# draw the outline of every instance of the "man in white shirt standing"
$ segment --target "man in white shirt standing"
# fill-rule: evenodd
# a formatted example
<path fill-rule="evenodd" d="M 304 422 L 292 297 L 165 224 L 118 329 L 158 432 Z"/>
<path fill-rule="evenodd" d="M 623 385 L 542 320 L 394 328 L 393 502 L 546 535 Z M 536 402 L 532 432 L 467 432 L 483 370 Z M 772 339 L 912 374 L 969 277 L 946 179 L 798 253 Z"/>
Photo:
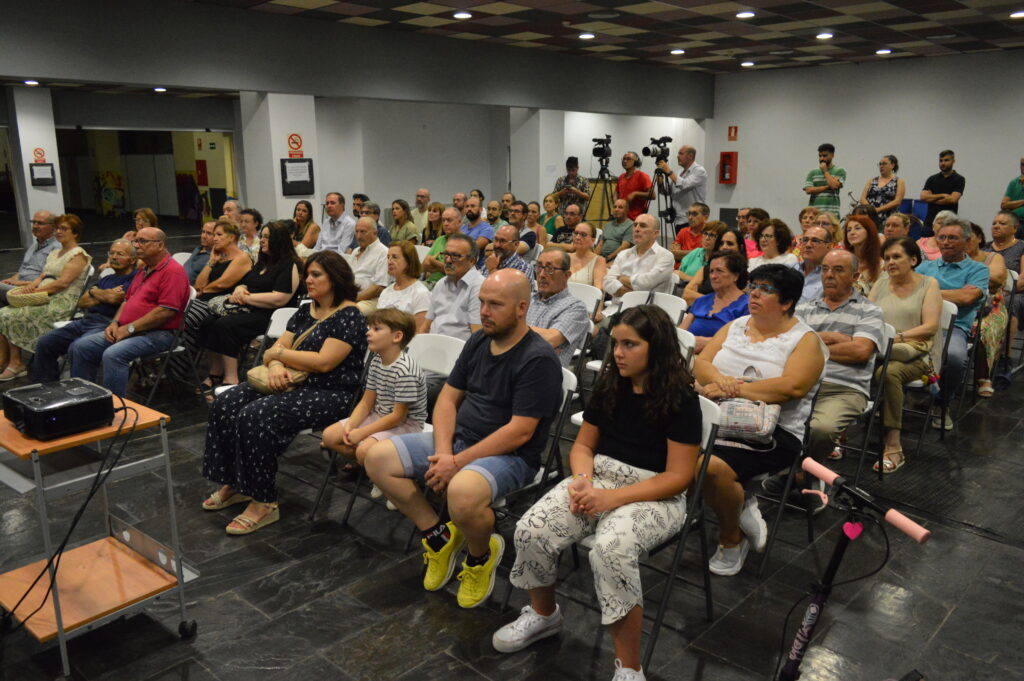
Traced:
<path fill-rule="evenodd" d="M 696 203 L 706 203 L 707 183 L 707 174 L 706 169 L 695 162 L 696 150 L 693 146 L 684 145 L 679 148 L 677 155 L 677 160 L 682 170 L 678 174 L 672 171 L 667 161 L 662 161 L 657 164 L 659 169 L 663 171 L 672 185 L 672 204 L 675 214 L 675 233 L 688 224 L 687 212 L 689 207 Z"/>
<path fill-rule="evenodd" d="M 356 221 L 353 216 L 345 212 L 345 198 L 340 192 L 330 192 L 325 197 L 325 209 L 328 216 L 321 227 L 321 231 L 314 249 L 315 251 L 330 250 L 340 253 L 344 253 L 353 239 Z"/>
<path fill-rule="evenodd" d="M 355 238 L 358 245 L 355 251 L 355 264 L 353 268 L 354 279 L 359 291 L 357 298 L 357 306 L 364 315 L 368 315 L 376 309 L 378 297 L 388 284 L 387 261 L 388 248 L 378 240 L 375 220 L 371 217 L 361 217 L 355 227 Z"/>
<path fill-rule="evenodd" d="M 651 214 L 641 214 L 635 219 L 633 231 L 633 246 L 618 255 L 603 280 L 603 290 L 613 297 L 613 302 L 617 303 L 625 293 L 632 291 L 661 291 L 670 292 L 672 287 L 674 258 L 671 252 L 656 243 L 660 228 L 659 220 Z"/>

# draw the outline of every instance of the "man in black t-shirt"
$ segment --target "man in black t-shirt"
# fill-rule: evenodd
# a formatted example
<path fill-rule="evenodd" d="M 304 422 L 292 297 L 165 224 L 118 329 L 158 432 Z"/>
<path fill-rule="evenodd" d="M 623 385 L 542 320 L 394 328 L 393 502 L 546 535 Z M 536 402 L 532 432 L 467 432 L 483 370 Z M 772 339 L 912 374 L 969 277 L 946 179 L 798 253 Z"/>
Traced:
<path fill-rule="evenodd" d="M 576 227 L 581 224 L 582 214 L 580 207 L 574 204 L 570 204 L 566 209 L 564 215 L 564 226 L 557 229 L 548 244 L 548 246 L 571 252 L 575 251 L 575 246 L 573 242 L 573 237 Z"/>
<path fill-rule="evenodd" d="M 494 573 L 504 551 L 504 540 L 494 530 L 492 503 L 531 482 L 539 469 L 549 426 L 561 402 L 561 367 L 551 345 L 526 325 L 526 316 L 532 291 L 528 278 L 519 270 L 502 269 L 489 276 L 479 289 L 481 328 L 469 338 L 438 398 L 433 415 L 433 433 L 413 433 L 382 441 L 369 450 L 365 463 L 367 474 L 395 506 L 414 522 L 422 532 L 427 567 L 423 587 L 431 591 L 442 589 L 452 575 L 463 544 L 467 544 L 468 554 L 459 575 L 458 605 L 468 608 L 483 604 L 493 589 Z M 444 524 L 414 482 L 419 480 L 439 494 L 445 493 L 452 521 Z"/>
<path fill-rule="evenodd" d="M 925 235 L 931 237 L 934 233 L 932 224 L 936 215 L 943 210 L 949 210 L 957 214 L 959 201 L 962 196 L 965 186 L 965 178 L 954 170 L 955 156 L 953 150 L 945 150 L 939 153 L 939 173 L 933 175 L 928 178 L 920 195 L 920 199 L 928 203 L 928 208 L 924 221 Z"/>

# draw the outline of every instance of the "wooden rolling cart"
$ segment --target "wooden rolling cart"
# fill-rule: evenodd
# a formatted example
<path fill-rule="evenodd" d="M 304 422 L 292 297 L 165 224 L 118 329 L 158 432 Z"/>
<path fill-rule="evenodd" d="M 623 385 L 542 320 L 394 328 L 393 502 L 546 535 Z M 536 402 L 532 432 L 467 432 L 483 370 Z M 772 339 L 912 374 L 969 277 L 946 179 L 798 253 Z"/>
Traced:
<path fill-rule="evenodd" d="M 167 430 L 169 416 L 125 399 L 125 404 L 139 411 L 135 431 L 159 427 L 160 453 L 130 459 L 130 445 L 123 458 L 106 479 L 107 483 L 164 468 L 170 529 L 170 547 L 157 541 L 111 513 L 105 483 L 99 491 L 107 529 L 106 537 L 73 547 L 70 543 L 61 556 L 56 584 L 43 607 L 25 623 L 26 630 L 43 644 L 57 638 L 64 676 L 71 677 L 66 641 L 118 618 L 132 615 L 153 599 L 176 590 L 180 609 L 179 635 L 189 639 L 196 634 L 196 623 L 187 619 L 183 585 L 198 577 L 199 572 L 182 561 L 175 511 Z M 123 410 L 117 412 L 112 425 L 49 441 L 32 440 L 18 431 L 0 411 L 0 458 L 0 482 L 22 494 L 35 492 L 45 554 L 42 559 L 0 575 L 0 607 L 10 612 L 55 551 L 47 514 L 47 501 L 90 488 L 103 457 L 83 446 L 112 439 L 123 422 L 125 435 L 135 416 Z M 19 622 L 38 607 L 53 579 L 53 565 L 12 615 Z"/>

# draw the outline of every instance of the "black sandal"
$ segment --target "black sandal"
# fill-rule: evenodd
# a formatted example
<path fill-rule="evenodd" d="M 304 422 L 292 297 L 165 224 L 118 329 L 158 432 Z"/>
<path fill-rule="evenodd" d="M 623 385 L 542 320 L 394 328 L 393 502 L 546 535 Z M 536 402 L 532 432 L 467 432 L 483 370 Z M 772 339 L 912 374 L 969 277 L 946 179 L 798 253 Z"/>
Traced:
<path fill-rule="evenodd" d="M 214 375 L 210 374 L 195 390 L 195 395 L 203 395 L 212 391 L 223 382 L 224 375 Z"/>

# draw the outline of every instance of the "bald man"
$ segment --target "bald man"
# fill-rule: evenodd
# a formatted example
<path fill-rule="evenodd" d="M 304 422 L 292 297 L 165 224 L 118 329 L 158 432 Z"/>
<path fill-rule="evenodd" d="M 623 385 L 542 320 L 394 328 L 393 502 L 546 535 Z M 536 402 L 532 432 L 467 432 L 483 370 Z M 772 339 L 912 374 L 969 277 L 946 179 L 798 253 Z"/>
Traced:
<path fill-rule="evenodd" d="M 684 145 L 679 148 L 677 155 L 677 161 L 682 169 L 678 174 L 672 171 L 667 161 L 658 162 L 658 168 L 663 171 L 671 187 L 672 206 L 675 214 L 675 226 L 677 231 L 688 225 L 687 208 L 695 203 L 706 203 L 707 185 L 707 173 L 705 168 L 696 163 L 696 149 L 689 145 Z"/>
<path fill-rule="evenodd" d="M 360 217 L 355 226 L 355 238 L 357 246 L 354 252 L 355 262 L 353 269 L 353 275 L 358 288 L 357 305 L 364 315 L 368 315 L 376 309 L 377 299 L 390 282 L 387 267 L 388 247 L 381 243 L 378 237 L 376 220 L 372 217 Z"/>
<path fill-rule="evenodd" d="M 49 211 L 41 210 L 32 215 L 31 228 L 34 240 L 26 250 L 18 272 L 0 282 L 0 306 L 8 305 L 7 294 L 12 289 L 30 284 L 41 274 L 49 253 L 60 246 L 54 235 L 56 216 Z"/>
<path fill-rule="evenodd" d="M 410 216 L 417 227 L 417 233 L 421 234 L 427 225 L 428 219 L 428 207 L 431 198 L 430 191 L 425 188 L 421 188 L 416 191 L 414 205 L 410 212 Z"/>
<path fill-rule="evenodd" d="M 464 545 L 468 553 L 461 566 L 458 604 L 469 609 L 485 602 L 493 589 L 495 572 L 504 551 L 504 540 L 494 530 L 493 503 L 532 482 L 539 468 L 549 426 L 561 403 L 561 375 L 559 362 L 550 344 L 527 326 L 526 317 L 532 288 L 524 273 L 504 268 L 487 277 L 479 291 L 481 327 L 467 342 L 439 396 L 433 412 L 433 433 L 410 434 L 379 442 L 370 449 L 365 460 L 366 472 L 390 501 L 420 528 L 427 567 L 423 584 L 426 591 L 439 591 L 450 580 Z M 415 484 L 417 480 L 440 494 L 446 493 L 451 522 L 444 523 Z"/>

